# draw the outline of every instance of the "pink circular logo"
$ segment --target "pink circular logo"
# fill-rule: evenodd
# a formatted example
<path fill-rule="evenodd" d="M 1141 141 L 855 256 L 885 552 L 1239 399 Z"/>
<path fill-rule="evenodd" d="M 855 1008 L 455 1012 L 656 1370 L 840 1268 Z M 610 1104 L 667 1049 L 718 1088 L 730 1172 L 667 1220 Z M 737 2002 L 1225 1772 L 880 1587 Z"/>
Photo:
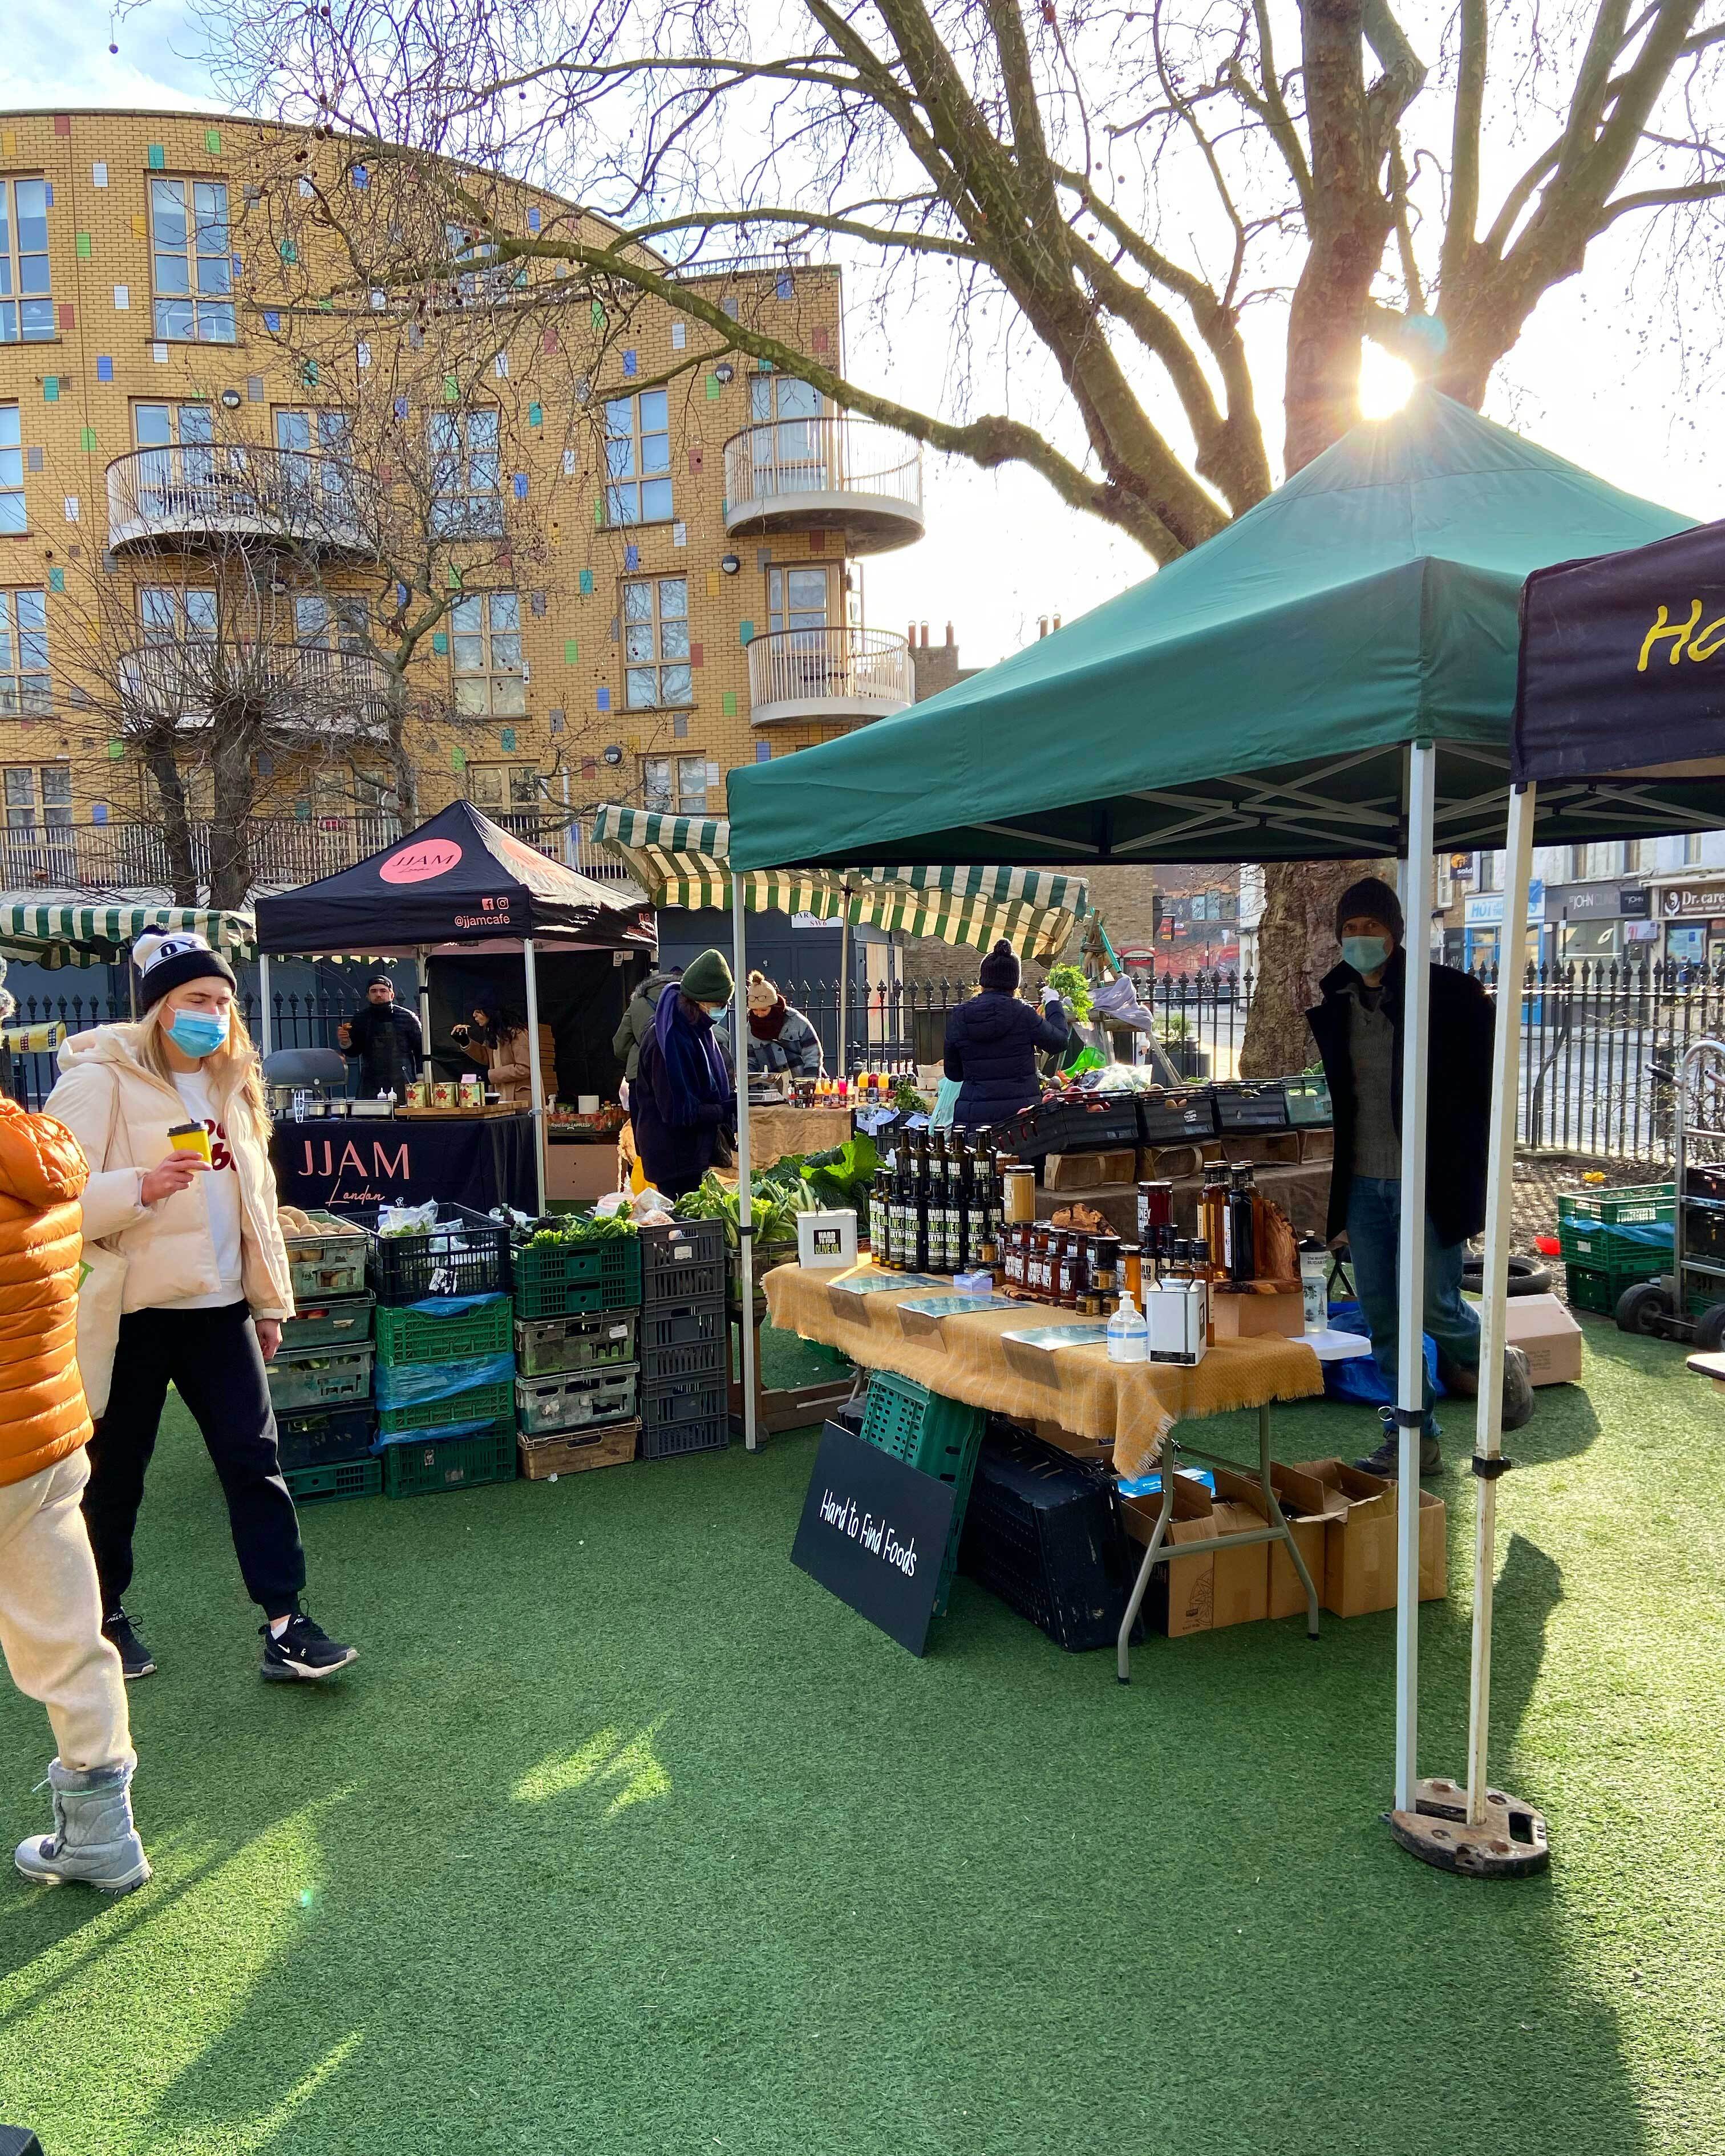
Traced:
<path fill-rule="evenodd" d="M 418 842 L 400 849 L 381 865 L 378 873 L 382 880 L 391 885 L 413 884 L 440 877 L 453 870 L 463 857 L 460 844 L 447 839 Z"/>

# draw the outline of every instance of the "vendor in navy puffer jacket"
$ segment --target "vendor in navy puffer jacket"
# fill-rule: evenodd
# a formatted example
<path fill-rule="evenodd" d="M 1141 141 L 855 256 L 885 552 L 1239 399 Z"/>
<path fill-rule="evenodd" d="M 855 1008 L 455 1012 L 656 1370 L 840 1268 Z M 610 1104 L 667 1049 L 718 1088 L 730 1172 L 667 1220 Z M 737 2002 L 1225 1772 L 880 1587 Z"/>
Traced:
<path fill-rule="evenodd" d="M 944 1072 L 962 1086 L 952 1118 L 956 1125 L 975 1128 L 1000 1122 L 1035 1101 L 1041 1092 L 1034 1061 L 1036 1050 L 1062 1050 L 1068 1041 L 1068 1022 L 1057 991 L 1045 985 L 1041 1013 L 1018 998 L 1020 963 L 1004 940 L 996 942 L 979 967 L 980 993 L 957 1007 L 948 1018 L 945 1038 Z"/>

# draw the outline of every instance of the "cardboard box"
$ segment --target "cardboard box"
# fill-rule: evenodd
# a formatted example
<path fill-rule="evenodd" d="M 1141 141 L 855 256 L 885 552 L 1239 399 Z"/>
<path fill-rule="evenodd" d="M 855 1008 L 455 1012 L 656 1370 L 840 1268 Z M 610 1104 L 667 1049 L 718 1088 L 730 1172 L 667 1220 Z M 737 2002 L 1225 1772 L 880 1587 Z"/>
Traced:
<path fill-rule="evenodd" d="M 1324 1609 L 1343 1618 L 1394 1608 L 1396 1599 L 1397 1484 L 1332 1459 L 1294 1464 L 1294 1471 L 1322 1484 L 1325 1490 L 1326 1539 L 1322 1599 Z M 1443 1599 L 1446 1592 L 1446 1509 L 1441 1499 L 1423 1490 L 1420 1493 L 1420 1599 Z"/>
<path fill-rule="evenodd" d="M 1269 1559 L 1271 1545 L 1260 1541 L 1234 1550 L 1217 1551 L 1214 1558 L 1213 1622 L 1214 1629 L 1266 1619 L 1269 1605 Z M 1211 1510 L 1214 1532 L 1220 1535 L 1261 1532 L 1270 1522 L 1257 1479 L 1219 1467 L 1214 1470 L 1217 1496 Z"/>
<path fill-rule="evenodd" d="M 1279 1463 L 1271 1463 L 1271 1482 L 1322 1605 L 1325 1590 L 1327 1532 L 1332 1509 L 1339 1510 L 1343 1501 L 1315 1477 Z M 1286 1548 L 1280 1543 L 1269 1545 L 1268 1586 L 1268 1616 L 1272 1619 L 1308 1614 L 1305 1592 Z"/>
<path fill-rule="evenodd" d="M 1132 1183 L 1138 1159 L 1137 1147 L 1125 1147 L 1093 1152 L 1048 1154 L 1044 1161 L 1041 1179 L 1044 1188 L 1052 1192 L 1090 1189 L 1112 1183 Z"/>
<path fill-rule="evenodd" d="M 1158 1562 L 1146 1599 L 1145 1613 L 1147 1627 L 1173 1639 L 1213 1629 L 1214 1606 L 1214 1553 L 1194 1558 Z M 1173 1480 L 1173 1511 L 1164 1545 L 1210 1539 L 1214 1531 L 1209 1491 L 1178 1474 Z M 1161 1494 L 1148 1497 L 1122 1497 L 1120 1501 L 1122 1523 L 1129 1537 L 1146 1548 L 1152 1540 L 1161 1506 Z"/>
<path fill-rule="evenodd" d="M 1522 1349 L 1528 1357 L 1532 1381 L 1535 1386 L 1580 1382 L 1582 1364 L 1582 1328 L 1567 1307 L 1553 1293 L 1533 1296 L 1511 1296 L 1507 1301 L 1507 1337 L 1508 1343 Z"/>
<path fill-rule="evenodd" d="M 1213 1294 L 1210 1305 L 1213 1328 L 1216 1340 L 1278 1334 L 1297 1339 L 1304 1332 L 1304 1297 L 1298 1283 L 1290 1286 L 1277 1286 L 1267 1292 L 1235 1293 L 1224 1289 Z"/>

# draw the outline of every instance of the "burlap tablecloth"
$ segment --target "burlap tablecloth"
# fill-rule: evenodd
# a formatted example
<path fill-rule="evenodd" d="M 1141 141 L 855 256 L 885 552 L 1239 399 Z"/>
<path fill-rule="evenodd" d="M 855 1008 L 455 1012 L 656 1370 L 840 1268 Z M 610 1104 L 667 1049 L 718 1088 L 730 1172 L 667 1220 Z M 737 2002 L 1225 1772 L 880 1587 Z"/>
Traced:
<path fill-rule="evenodd" d="M 1123 1476 L 1141 1474 L 1156 1464 L 1163 1436 L 1175 1421 L 1322 1393 L 1322 1366 L 1309 1346 L 1280 1337 L 1219 1341 L 1197 1366 L 1111 1363 L 1102 1343 L 1047 1353 L 1003 1342 L 1002 1334 L 1030 1326 L 1076 1322 L 1068 1313 L 1027 1304 L 1010 1311 L 979 1311 L 945 1320 L 938 1332 L 906 1337 L 896 1314 L 901 1301 L 942 1291 L 923 1287 L 834 1297 L 832 1284 L 852 1276 L 784 1265 L 765 1275 L 764 1287 L 771 1324 L 841 1350 L 861 1366 L 893 1370 L 945 1395 L 1026 1422 L 1045 1421 L 1113 1448 L 1113 1464 Z"/>
<path fill-rule="evenodd" d="M 762 1170 L 785 1157 L 824 1152 L 844 1144 L 852 1133 L 850 1106 L 828 1107 L 786 1106 L 752 1107 L 749 1113 L 752 1168 Z"/>

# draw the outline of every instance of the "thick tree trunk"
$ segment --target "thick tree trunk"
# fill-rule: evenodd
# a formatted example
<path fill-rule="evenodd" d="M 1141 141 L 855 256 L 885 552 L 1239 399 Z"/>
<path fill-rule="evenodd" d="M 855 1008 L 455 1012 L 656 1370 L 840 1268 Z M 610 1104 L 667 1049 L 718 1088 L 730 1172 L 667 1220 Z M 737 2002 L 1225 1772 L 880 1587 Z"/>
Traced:
<path fill-rule="evenodd" d="M 407 736 L 407 684 L 398 675 L 390 683 L 387 728 L 393 783 L 397 797 L 398 812 L 403 830 L 411 830 L 420 820 L 418 765 Z"/>
<path fill-rule="evenodd" d="M 161 809 L 163 840 L 174 902 L 182 906 L 196 906 L 198 897 L 198 879 L 187 798 L 172 738 L 165 735 L 149 742 L 145 758 L 157 790 Z"/>
<path fill-rule="evenodd" d="M 252 875 L 249 824 L 257 791 L 255 747 L 258 727 L 251 711 L 217 711 L 213 713 L 213 801 L 210 872 L 210 905 L 216 908 L 240 908 L 250 895 Z"/>
<path fill-rule="evenodd" d="M 1317 982 L 1340 958 L 1334 932 L 1334 904 L 1348 885 L 1363 875 L 1378 872 L 1394 882 L 1394 863 L 1353 861 L 1299 862 L 1269 865 L 1266 871 L 1266 906 L 1259 933 L 1259 964 L 1240 1061 L 1241 1075 L 1250 1077 L 1282 1076 L 1300 1072 L 1315 1060 L 1316 1050 L 1303 1014 L 1317 999 Z"/>

